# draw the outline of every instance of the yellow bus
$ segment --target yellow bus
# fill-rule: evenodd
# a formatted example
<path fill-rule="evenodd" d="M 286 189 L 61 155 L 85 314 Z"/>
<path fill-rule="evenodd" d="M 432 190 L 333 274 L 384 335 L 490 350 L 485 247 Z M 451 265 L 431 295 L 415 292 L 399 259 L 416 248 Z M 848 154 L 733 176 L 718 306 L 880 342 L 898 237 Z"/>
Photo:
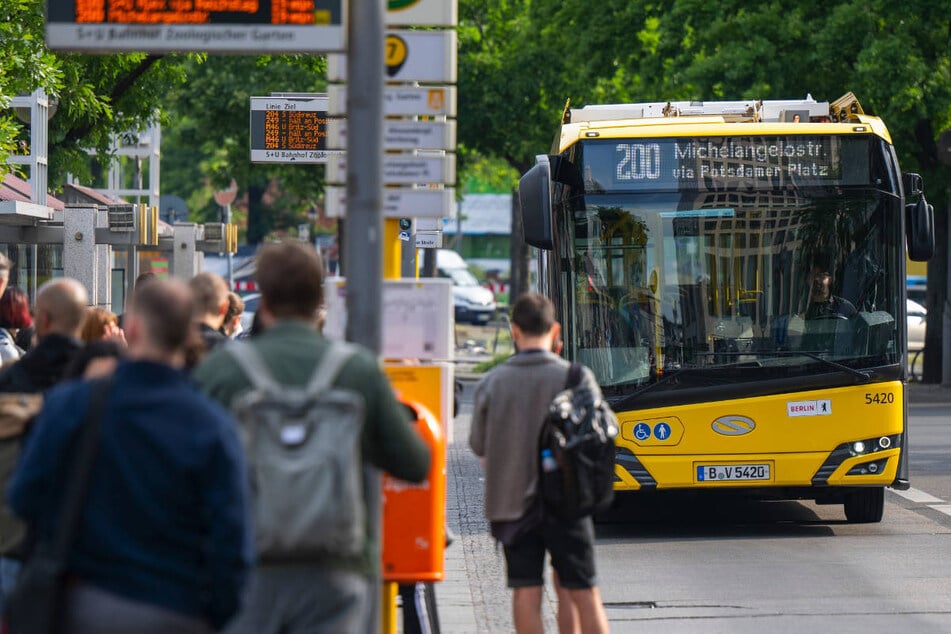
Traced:
<path fill-rule="evenodd" d="M 915 262 L 930 258 L 934 249 L 933 210 L 923 197 L 920 177 L 900 171 L 888 131 L 879 118 L 868 116 L 851 93 L 832 103 L 813 100 L 642 103 L 567 107 L 551 154 L 540 156 L 519 183 L 525 241 L 539 249 L 539 285 L 556 305 L 563 328 L 566 357 L 590 366 L 618 417 L 616 491 L 723 490 L 778 499 L 806 499 L 843 506 L 849 522 L 881 521 L 885 487 L 907 488 L 905 276 L 906 255 Z"/>

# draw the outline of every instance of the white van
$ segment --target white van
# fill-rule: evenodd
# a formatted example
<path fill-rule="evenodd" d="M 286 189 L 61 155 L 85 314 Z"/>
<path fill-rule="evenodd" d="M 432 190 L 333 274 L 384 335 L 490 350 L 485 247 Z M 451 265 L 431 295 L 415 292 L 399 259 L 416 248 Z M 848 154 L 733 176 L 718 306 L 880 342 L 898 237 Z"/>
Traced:
<path fill-rule="evenodd" d="M 453 285 L 452 289 L 455 319 L 459 323 L 485 324 L 493 318 L 497 307 L 494 295 L 492 291 L 479 285 L 478 281 L 469 269 L 464 259 L 455 251 L 448 249 L 437 249 L 436 268 L 439 276 L 450 279 Z"/>

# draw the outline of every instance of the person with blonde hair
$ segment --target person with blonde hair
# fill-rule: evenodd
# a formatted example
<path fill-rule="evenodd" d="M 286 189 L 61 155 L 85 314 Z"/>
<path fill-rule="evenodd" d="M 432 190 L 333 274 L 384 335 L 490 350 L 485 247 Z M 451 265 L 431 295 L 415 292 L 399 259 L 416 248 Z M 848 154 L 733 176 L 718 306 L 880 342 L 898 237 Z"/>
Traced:
<path fill-rule="evenodd" d="M 87 344 L 94 341 L 103 340 L 114 340 L 124 344 L 124 335 L 122 330 L 118 324 L 118 317 L 113 313 L 105 308 L 97 307 L 88 309 L 81 333 L 81 339 Z"/>

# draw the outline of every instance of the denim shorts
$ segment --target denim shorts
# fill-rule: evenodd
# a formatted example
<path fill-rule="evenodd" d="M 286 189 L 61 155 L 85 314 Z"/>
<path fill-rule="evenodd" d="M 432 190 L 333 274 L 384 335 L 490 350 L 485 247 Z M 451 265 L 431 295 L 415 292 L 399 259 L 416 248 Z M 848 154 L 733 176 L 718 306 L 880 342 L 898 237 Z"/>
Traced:
<path fill-rule="evenodd" d="M 557 574 L 561 587 L 568 589 L 588 589 L 596 586 L 593 519 L 589 516 L 577 520 L 567 521 L 549 517 L 510 546 L 503 546 L 507 567 L 508 587 L 513 588 L 543 586 L 543 573 L 546 551 L 550 554 L 552 565 Z"/>

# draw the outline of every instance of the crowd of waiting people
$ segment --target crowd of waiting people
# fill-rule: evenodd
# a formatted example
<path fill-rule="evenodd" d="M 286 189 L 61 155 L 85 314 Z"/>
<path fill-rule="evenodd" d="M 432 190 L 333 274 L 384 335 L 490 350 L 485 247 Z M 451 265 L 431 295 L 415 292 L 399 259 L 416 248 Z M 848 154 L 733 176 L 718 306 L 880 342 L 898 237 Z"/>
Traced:
<path fill-rule="evenodd" d="M 261 300 L 251 332 L 241 333 L 242 301 L 218 274 L 203 272 L 188 280 L 165 279 L 148 272 L 138 277 L 123 315 L 90 305 L 88 292 L 76 279 L 55 278 L 39 286 L 32 304 L 21 290 L 8 284 L 11 262 L 0 254 L 0 481 L 5 489 L 0 514 L 0 602 L 8 595 L 39 545 L 55 541 L 70 475 L 70 459 L 100 381 L 109 385 L 101 408 L 98 450 L 67 566 L 68 590 L 60 616 L 62 632 L 255 632 L 369 632 L 374 593 L 374 564 L 379 546 L 370 534 L 364 554 L 337 560 L 297 558 L 292 562 L 256 563 L 253 500 L 248 483 L 246 439 L 230 410 L 234 396 L 248 390 L 249 381 L 229 356 L 228 346 L 254 346 L 277 381 L 293 384 L 306 382 L 331 344 L 318 331 L 324 269 L 315 250 L 302 242 L 265 244 L 258 256 L 257 274 Z M 342 368 L 336 384 L 359 393 L 365 404 L 362 459 L 405 480 L 420 482 L 428 472 L 429 454 L 397 402 L 374 355 L 362 349 Z M 5 422 L 5 396 L 15 397 L 22 423 Z"/>

